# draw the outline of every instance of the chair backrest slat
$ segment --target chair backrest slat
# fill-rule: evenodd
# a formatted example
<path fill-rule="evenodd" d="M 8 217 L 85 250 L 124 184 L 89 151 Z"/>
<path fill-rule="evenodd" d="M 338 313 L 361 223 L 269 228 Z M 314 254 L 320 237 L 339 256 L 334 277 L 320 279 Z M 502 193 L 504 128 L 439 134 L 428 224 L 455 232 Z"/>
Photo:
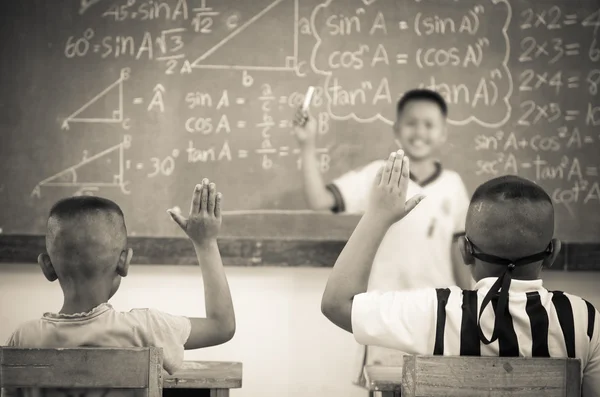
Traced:
<path fill-rule="evenodd" d="M 405 356 L 402 371 L 402 397 L 473 396 L 484 394 L 488 397 L 505 396 L 536 397 L 541 396 L 564 397 L 581 397 L 581 363 L 579 359 L 547 358 L 478 357 L 409 356 Z"/>
<path fill-rule="evenodd" d="M 2 347 L 0 351 L 0 386 L 4 388 L 73 388 L 142 389 L 148 390 L 147 395 L 161 396 L 158 390 L 162 388 L 162 349 L 153 347 L 147 348 L 66 348 L 50 349 L 6 348 Z"/>

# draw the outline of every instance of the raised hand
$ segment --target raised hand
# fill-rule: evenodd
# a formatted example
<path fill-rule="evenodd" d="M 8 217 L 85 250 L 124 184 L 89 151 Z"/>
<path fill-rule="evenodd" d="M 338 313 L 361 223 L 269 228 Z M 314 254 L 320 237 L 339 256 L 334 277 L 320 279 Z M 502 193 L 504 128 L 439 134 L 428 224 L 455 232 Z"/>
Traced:
<path fill-rule="evenodd" d="M 196 185 L 193 193 L 190 211 L 188 218 L 184 217 L 179 210 L 171 209 L 168 212 L 172 218 L 182 229 L 195 244 L 202 244 L 216 239 L 220 231 L 222 221 L 221 214 L 221 193 L 217 193 L 215 184 L 208 181 L 208 179 L 204 179 L 201 185 Z"/>
<path fill-rule="evenodd" d="M 294 134 L 301 147 L 304 147 L 310 145 L 314 146 L 316 139 L 316 120 L 307 112 L 303 111 L 301 107 L 296 111 L 293 122 L 294 130 Z"/>
<path fill-rule="evenodd" d="M 390 225 L 400 220 L 416 207 L 416 205 L 425 197 L 422 195 L 418 195 L 411 198 L 407 202 L 407 194 L 410 171 L 409 170 L 409 159 L 405 156 L 403 150 L 391 153 L 385 165 L 380 168 L 378 172 L 372 187 L 368 208 L 366 214 L 380 221 Z"/>

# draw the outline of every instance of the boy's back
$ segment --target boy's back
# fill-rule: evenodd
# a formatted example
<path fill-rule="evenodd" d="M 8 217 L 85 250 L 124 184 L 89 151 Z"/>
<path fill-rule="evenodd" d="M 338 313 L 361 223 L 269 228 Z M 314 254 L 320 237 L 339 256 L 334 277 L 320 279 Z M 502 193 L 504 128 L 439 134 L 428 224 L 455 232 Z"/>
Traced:
<path fill-rule="evenodd" d="M 455 356 L 550 357 L 562 357 L 577 358 L 581 360 L 586 389 L 600 391 L 600 315 L 593 305 L 577 296 L 557 291 L 548 291 L 543 286 L 542 280 L 512 280 L 505 317 L 507 326 L 499 331 L 497 340 L 489 344 L 481 342 L 477 322 L 478 313 L 486 296 L 497 279 L 492 277 L 480 280 L 473 290 L 462 290 L 457 287 L 381 293 L 371 292 L 355 296 L 352 309 L 352 331 L 358 343 L 383 346 L 413 354 L 427 354 Z M 485 309 L 480 321 L 482 331 L 486 335 L 492 335 L 498 303 L 497 296 Z"/>
<path fill-rule="evenodd" d="M 72 347 L 141 347 L 154 346 L 163 348 L 163 366 L 167 372 L 172 373 L 181 366 L 183 361 L 184 347 L 190 334 L 191 327 L 190 320 L 186 317 L 170 315 L 153 309 L 139 309 L 128 312 L 119 312 L 113 309 L 110 304 L 103 303 L 89 312 L 68 315 L 57 313 L 45 313 L 41 319 L 30 321 L 21 325 L 13 334 L 6 345 L 12 347 L 49 348 Z"/>

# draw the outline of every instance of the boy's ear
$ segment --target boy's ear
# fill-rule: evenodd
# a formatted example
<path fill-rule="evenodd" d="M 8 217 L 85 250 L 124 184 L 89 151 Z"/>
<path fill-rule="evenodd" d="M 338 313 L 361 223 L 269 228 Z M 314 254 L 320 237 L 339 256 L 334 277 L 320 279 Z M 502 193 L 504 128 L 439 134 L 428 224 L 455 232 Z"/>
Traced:
<path fill-rule="evenodd" d="M 43 253 L 38 256 L 38 263 L 44 275 L 48 281 L 53 282 L 58 278 L 54 268 L 51 262 L 49 255 L 45 253 Z"/>
<path fill-rule="evenodd" d="M 130 248 L 127 249 L 122 251 L 119 257 L 119 261 L 117 265 L 117 274 L 122 277 L 126 277 L 128 273 L 128 271 L 129 265 L 133 255 L 133 250 Z"/>
<path fill-rule="evenodd" d="M 543 261 L 542 266 L 543 267 L 550 268 L 558 256 L 560 252 L 561 248 L 562 245 L 560 240 L 556 238 L 555 238 L 550 241 L 551 248 L 551 254 Z"/>
<path fill-rule="evenodd" d="M 473 256 L 472 254 L 472 250 L 469 242 L 466 240 L 465 236 L 460 236 L 458 239 L 458 246 L 460 250 L 463 260 L 466 265 L 474 265 L 475 261 Z"/>

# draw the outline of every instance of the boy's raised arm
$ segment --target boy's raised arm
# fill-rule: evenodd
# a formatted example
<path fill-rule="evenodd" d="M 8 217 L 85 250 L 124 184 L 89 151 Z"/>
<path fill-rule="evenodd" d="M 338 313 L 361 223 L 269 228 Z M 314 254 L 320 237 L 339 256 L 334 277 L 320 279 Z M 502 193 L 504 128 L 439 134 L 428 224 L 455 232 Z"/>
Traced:
<path fill-rule="evenodd" d="M 230 340 L 235 335 L 235 315 L 231 296 L 217 243 L 217 238 L 221 225 L 221 194 L 216 192 L 215 184 L 204 179 L 202 185 L 196 185 L 193 195 L 189 217 L 185 218 L 179 212 L 172 210 L 168 211 L 172 218 L 184 231 L 192 241 L 202 272 L 205 296 L 206 318 L 190 318 L 191 326 L 190 335 L 185 345 L 185 349 L 196 349 L 221 344 Z"/>
<path fill-rule="evenodd" d="M 379 170 L 372 187 L 368 208 L 337 260 L 329 277 L 322 300 L 322 312 L 332 322 L 343 329 L 352 332 L 351 316 L 352 312 L 352 303 L 354 296 L 366 292 L 373 261 L 378 248 L 389 227 L 410 212 L 421 200 L 424 196 L 416 196 L 406 201 L 409 176 L 409 162 L 401 150 L 391 154 L 385 166 Z"/>
<path fill-rule="evenodd" d="M 328 190 L 321 174 L 318 161 L 316 155 L 316 121 L 300 108 L 297 112 L 293 121 L 295 136 L 299 143 L 301 150 L 302 174 L 305 194 L 309 207 L 314 210 L 331 210 L 335 205 L 335 198 L 330 190 Z"/>

